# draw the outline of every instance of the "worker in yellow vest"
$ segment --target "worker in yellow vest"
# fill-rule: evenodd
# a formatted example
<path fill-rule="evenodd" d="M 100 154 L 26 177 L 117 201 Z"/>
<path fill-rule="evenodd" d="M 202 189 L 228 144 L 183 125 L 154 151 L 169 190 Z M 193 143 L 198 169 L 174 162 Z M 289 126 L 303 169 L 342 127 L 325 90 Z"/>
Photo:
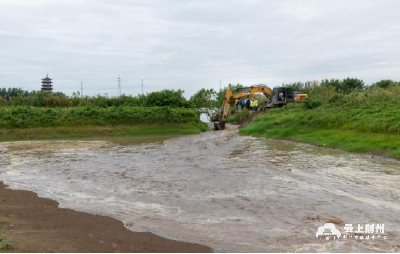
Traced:
<path fill-rule="evenodd" d="M 252 112 L 254 109 L 255 103 L 254 105 L 255 100 L 252 98 L 250 101 L 250 106 Z"/>

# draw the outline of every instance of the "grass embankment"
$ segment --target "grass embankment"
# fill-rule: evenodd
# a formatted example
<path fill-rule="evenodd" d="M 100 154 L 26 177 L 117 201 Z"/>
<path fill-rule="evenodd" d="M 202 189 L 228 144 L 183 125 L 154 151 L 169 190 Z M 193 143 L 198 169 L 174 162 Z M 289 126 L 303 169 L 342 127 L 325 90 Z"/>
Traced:
<path fill-rule="evenodd" d="M 270 138 L 288 139 L 330 147 L 340 148 L 348 151 L 357 152 L 368 152 L 398 158 L 400 158 L 400 97 L 398 91 L 393 91 L 380 89 L 373 91 L 366 91 L 348 95 L 335 94 L 325 101 L 320 101 L 306 105 L 302 104 L 292 104 L 285 107 L 268 110 L 264 115 L 258 117 L 249 125 L 240 131 L 241 134 L 248 135 L 261 135 Z"/>
<path fill-rule="evenodd" d="M 250 112 L 246 109 L 244 109 L 239 112 L 236 112 L 228 117 L 226 121 L 228 123 L 238 123 L 243 121 L 249 118 L 250 116 Z"/>
<path fill-rule="evenodd" d="M 174 135 L 195 134 L 207 130 L 207 126 L 199 121 L 199 114 L 195 111 L 190 109 L 161 107 L 111 107 L 107 108 L 91 107 L 57 108 L 23 107 L 0 107 L 0 141 L 38 139 L 80 138 L 102 136 L 120 136 L 143 135 Z"/>

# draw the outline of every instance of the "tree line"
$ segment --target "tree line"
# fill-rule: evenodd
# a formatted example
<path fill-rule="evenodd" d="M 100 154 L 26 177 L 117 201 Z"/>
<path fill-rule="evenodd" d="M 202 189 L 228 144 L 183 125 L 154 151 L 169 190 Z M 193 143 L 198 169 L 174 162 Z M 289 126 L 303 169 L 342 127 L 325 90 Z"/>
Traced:
<path fill-rule="evenodd" d="M 321 81 L 319 86 L 324 87 L 333 87 L 335 91 L 341 93 L 348 94 L 352 92 L 362 91 L 368 89 L 372 89 L 376 87 L 384 89 L 396 86 L 400 86 L 400 82 L 394 81 L 389 79 L 381 80 L 372 84 L 368 87 L 362 79 L 348 77 L 342 80 L 336 79 L 325 79 Z M 283 84 L 283 86 L 292 88 L 294 91 L 301 92 L 308 92 L 312 91 L 315 87 L 306 87 L 304 82 L 294 82 L 293 83 Z"/>
<path fill-rule="evenodd" d="M 183 90 L 165 90 L 153 92 L 143 95 L 134 96 L 124 95 L 117 97 L 112 97 L 103 95 L 89 96 L 82 96 L 77 92 L 72 94 L 72 96 L 68 96 L 63 93 L 57 92 L 51 93 L 39 91 L 27 91 L 20 88 L 0 88 L 0 107 L 13 106 L 22 106 L 45 107 L 55 108 L 56 107 L 100 107 L 104 108 L 111 107 L 127 106 L 136 107 L 159 107 L 190 108 L 200 111 L 205 108 L 219 108 L 221 105 L 228 87 L 237 92 L 244 87 L 239 84 L 235 85 L 229 84 L 227 88 L 223 88 L 218 91 L 213 89 L 201 89 L 189 99 L 185 98 Z"/>
<path fill-rule="evenodd" d="M 124 95 L 117 97 L 111 97 L 103 95 L 91 96 L 82 96 L 78 93 L 74 93 L 71 97 L 59 92 L 55 93 L 51 93 L 39 91 L 26 91 L 19 88 L 2 88 L 0 91 L 0 106 L 23 106 L 46 107 L 67 107 L 90 106 L 107 108 L 106 107 L 128 106 L 145 107 L 165 107 L 163 106 L 182 108 L 191 108 L 192 106 L 190 102 L 183 96 L 184 90 L 164 90 L 150 93 L 145 95 L 131 96 Z"/>
<path fill-rule="evenodd" d="M 110 107 L 126 106 L 147 107 L 162 107 L 193 108 L 203 113 L 210 114 L 210 109 L 215 109 L 221 106 L 226 92 L 228 88 L 232 89 L 235 94 L 245 87 L 240 84 L 230 84 L 226 87 L 218 90 L 203 88 L 201 89 L 188 99 L 185 98 L 183 90 L 164 90 L 136 96 L 123 95 L 119 97 L 112 97 L 100 95 L 94 96 L 82 96 L 78 93 L 68 96 L 60 92 L 52 93 L 37 91 L 27 91 L 20 88 L 0 88 L 0 106 L 23 106 L 46 107 L 71 107 L 86 106 L 101 107 L 105 108 Z M 363 80 L 355 78 L 347 78 L 342 80 L 336 79 L 323 79 L 318 87 L 306 87 L 304 83 L 296 82 L 282 85 L 286 87 L 290 87 L 297 92 L 304 92 L 309 94 L 311 98 L 318 98 L 327 94 L 349 94 L 374 89 L 387 89 L 393 87 L 400 87 L 400 82 L 389 80 L 381 80 L 369 86 L 367 86 Z"/>

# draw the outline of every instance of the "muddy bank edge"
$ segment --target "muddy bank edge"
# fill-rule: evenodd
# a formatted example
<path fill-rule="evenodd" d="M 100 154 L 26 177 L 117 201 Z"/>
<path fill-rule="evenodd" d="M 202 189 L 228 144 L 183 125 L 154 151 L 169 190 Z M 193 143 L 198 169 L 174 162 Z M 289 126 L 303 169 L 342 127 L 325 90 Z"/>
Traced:
<path fill-rule="evenodd" d="M 39 198 L 34 192 L 7 189 L 7 186 L 0 182 L 0 234 L 7 234 L 7 239 L 11 244 L 11 248 L 6 250 L 1 248 L 0 252 L 105 252 L 212 252 L 211 248 L 195 244 L 180 242 L 166 239 L 150 233 L 138 233 L 127 230 L 124 226 L 122 222 L 108 217 L 88 214 L 67 209 L 60 209 L 57 202 L 47 199 Z"/>

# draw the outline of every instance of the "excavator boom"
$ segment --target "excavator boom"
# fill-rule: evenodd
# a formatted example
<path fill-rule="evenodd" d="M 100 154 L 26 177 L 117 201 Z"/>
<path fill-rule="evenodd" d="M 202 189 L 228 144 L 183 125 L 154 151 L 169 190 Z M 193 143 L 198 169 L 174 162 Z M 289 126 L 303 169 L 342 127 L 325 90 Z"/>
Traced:
<path fill-rule="evenodd" d="M 220 114 L 216 117 L 218 118 L 213 121 L 214 123 L 214 129 L 217 130 L 221 130 L 225 129 L 225 120 L 227 117 L 229 113 L 231 103 L 232 95 L 232 91 L 229 87 L 225 95 L 222 106 Z"/>

